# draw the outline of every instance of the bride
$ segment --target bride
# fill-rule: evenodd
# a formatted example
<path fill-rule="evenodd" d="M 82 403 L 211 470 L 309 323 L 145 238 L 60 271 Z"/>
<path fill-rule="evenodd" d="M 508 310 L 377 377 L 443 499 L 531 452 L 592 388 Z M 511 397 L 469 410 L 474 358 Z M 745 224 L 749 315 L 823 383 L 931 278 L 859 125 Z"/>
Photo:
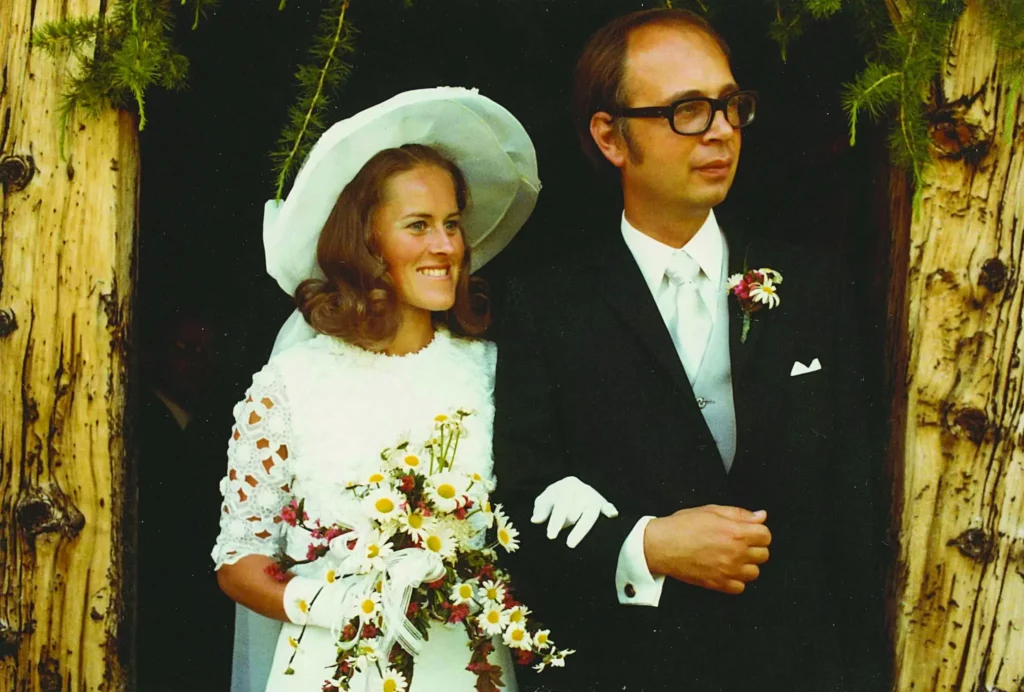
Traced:
<path fill-rule="evenodd" d="M 517 120 L 502 107 L 469 89 L 443 88 L 407 92 L 330 127 L 312 150 L 284 204 L 268 203 L 264 232 L 268 270 L 295 299 L 299 311 L 282 328 L 272 356 L 234 411 L 235 422 L 228 448 L 228 471 L 222 482 L 221 530 L 213 552 L 220 588 L 242 606 L 283 624 L 272 650 L 261 655 L 258 636 L 247 641 L 237 633 L 233 690 L 319 691 L 334 680 L 336 635 L 330 629 L 351 616 L 341 588 L 303 613 L 324 582 L 322 561 L 297 565 L 280 582 L 266 572 L 282 551 L 298 561 L 305 558 L 309 534 L 281 520 L 281 509 L 300 498 L 310 521 L 349 521 L 352 507 L 338 506 L 346 481 L 366 477 L 380 466 L 380 452 L 400 438 L 427 439 L 436 413 L 462 408 L 476 411 L 464 422 L 469 431 L 459 449 L 460 466 L 493 480 L 491 450 L 495 346 L 479 338 L 491 317 L 482 283 L 470 273 L 502 250 L 531 213 L 539 190 L 533 144 Z M 433 623 L 417 659 L 409 692 L 470 692 L 475 686 L 464 629 Z M 584 533 L 600 511 L 611 517 L 615 510 L 586 485 L 561 483 L 544 494 L 550 534 L 577 520 Z M 506 689 L 516 690 L 509 652 L 497 639 L 489 662 L 501 666 Z M 351 679 L 351 690 L 382 689 L 381 668 L 370 665 Z M 259 663 L 271 659 L 269 674 Z M 295 649 L 304 622 L 309 625 Z"/>

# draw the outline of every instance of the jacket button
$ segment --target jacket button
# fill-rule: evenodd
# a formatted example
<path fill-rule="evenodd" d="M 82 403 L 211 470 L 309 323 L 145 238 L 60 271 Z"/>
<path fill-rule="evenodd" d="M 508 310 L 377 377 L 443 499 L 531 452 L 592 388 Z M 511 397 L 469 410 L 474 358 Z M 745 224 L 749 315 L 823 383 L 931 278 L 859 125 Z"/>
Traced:
<path fill-rule="evenodd" d="M 624 592 L 627 598 L 633 598 L 637 595 L 634 586 L 631 584 L 627 583 L 624 588 Z"/>

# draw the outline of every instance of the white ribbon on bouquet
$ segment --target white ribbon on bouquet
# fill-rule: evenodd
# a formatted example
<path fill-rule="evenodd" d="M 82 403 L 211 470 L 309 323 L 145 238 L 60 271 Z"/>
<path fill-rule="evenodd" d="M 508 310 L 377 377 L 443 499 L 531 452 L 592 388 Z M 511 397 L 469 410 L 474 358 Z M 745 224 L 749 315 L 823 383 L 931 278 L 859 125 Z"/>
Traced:
<path fill-rule="evenodd" d="M 423 637 L 406 615 L 413 590 L 422 584 L 435 581 L 445 575 L 445 568 L 441 558 L 437 553 L 419 548 L 405 548 L 387 556 L 381 603 L 383 640 L 379 650 L 387 654 L 396 641 L 413 657 L 417 656 L 424 642 Z"/>

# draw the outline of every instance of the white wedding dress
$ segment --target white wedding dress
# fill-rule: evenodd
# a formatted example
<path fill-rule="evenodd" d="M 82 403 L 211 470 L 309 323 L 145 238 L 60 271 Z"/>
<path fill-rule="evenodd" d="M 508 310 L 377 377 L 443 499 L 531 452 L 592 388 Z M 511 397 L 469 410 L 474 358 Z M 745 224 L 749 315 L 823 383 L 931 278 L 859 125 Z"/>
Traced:
<path fill-rule="evenodd" d="M 366 479 L 380 464 L 380 452 L 405 436 L 414 443 L 430 438 L 435 415 L 461 408 L 476 412 L 464 421 L 469 434 L 460 441 L 456 464 L 493 480 L 491 449 L 495 347 L 490 343 L 457 338 L 440 328 L 430 344 L 416 353 L 400 357 L 372 353 L 323 334 L 275 355 L 255 377 L 245 399 L 234 408 L 235 423 L 228 449 L 228 473 L 220 485 L 224 500 L 220 520 L 221 530 L 212 554 L 218 568 L 251 554 L 273 556 L 282 549 L 295 559 L 305 558 L 310 534 L 279 520 L 281 509 L 295 498 L 304 500 L 309 519 L 331 523 L 352 512 L 356 506 L 339 498 L 352 496 L 342 492 L 347 482 Z M 334 638 L 327 629 L 308 627 L 293 663 L 294 675 L 284 675 L 293 651 L 288 637 L 298 638 L 301 628 L 286 622 L 281 629 L 266 691 L 319 692 L 325 680 L 333 678 L 335 655 Z M 476 679 L 466 668 L 470 653 L 464 628 L 434 623 L 415 665 L 413 681 L 408 692 L 473 692 Z M 502 666 L 506 690 L 517 691 L 509 651 L 498 641 L 489 661 Z M 373 672 L 355 676 L 351 690 L 380 689 L 380 678 Z M 295 574 L 321 578 L 325 569 L 319 562 L 294 567 Z"/>

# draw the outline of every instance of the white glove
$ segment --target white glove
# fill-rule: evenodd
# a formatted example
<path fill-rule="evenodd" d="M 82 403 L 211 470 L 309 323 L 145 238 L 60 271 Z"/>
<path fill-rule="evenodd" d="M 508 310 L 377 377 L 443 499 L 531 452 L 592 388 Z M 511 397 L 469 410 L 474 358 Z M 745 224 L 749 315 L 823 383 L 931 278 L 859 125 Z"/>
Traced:
<path fill-rule="evenodd" d="M 618 510 L 592 487 L 574 476 L 568 476 L 548 486 L 536 499 L 531 522 L 538 525 L 548 519 L 547 538 L 554 540 L 562 529 L 575 525 L 567 537 L 566 543 L 569 548 L 575 548 L 589 532 L 601 514 L 608 518 L 618 517 Z"/>
<path fill-rule="evenodd" d="M 300 576 L 296 576 L 287 582 L 284 594 L 284 608 L 287 616 L 293 624 L 317 626 L 327 629 L 341 625 L 349 620 L 351 615 L 347 596 L 349 588 L 339 579 L 330 584 L 324 579 L 317 579 Z"/>

